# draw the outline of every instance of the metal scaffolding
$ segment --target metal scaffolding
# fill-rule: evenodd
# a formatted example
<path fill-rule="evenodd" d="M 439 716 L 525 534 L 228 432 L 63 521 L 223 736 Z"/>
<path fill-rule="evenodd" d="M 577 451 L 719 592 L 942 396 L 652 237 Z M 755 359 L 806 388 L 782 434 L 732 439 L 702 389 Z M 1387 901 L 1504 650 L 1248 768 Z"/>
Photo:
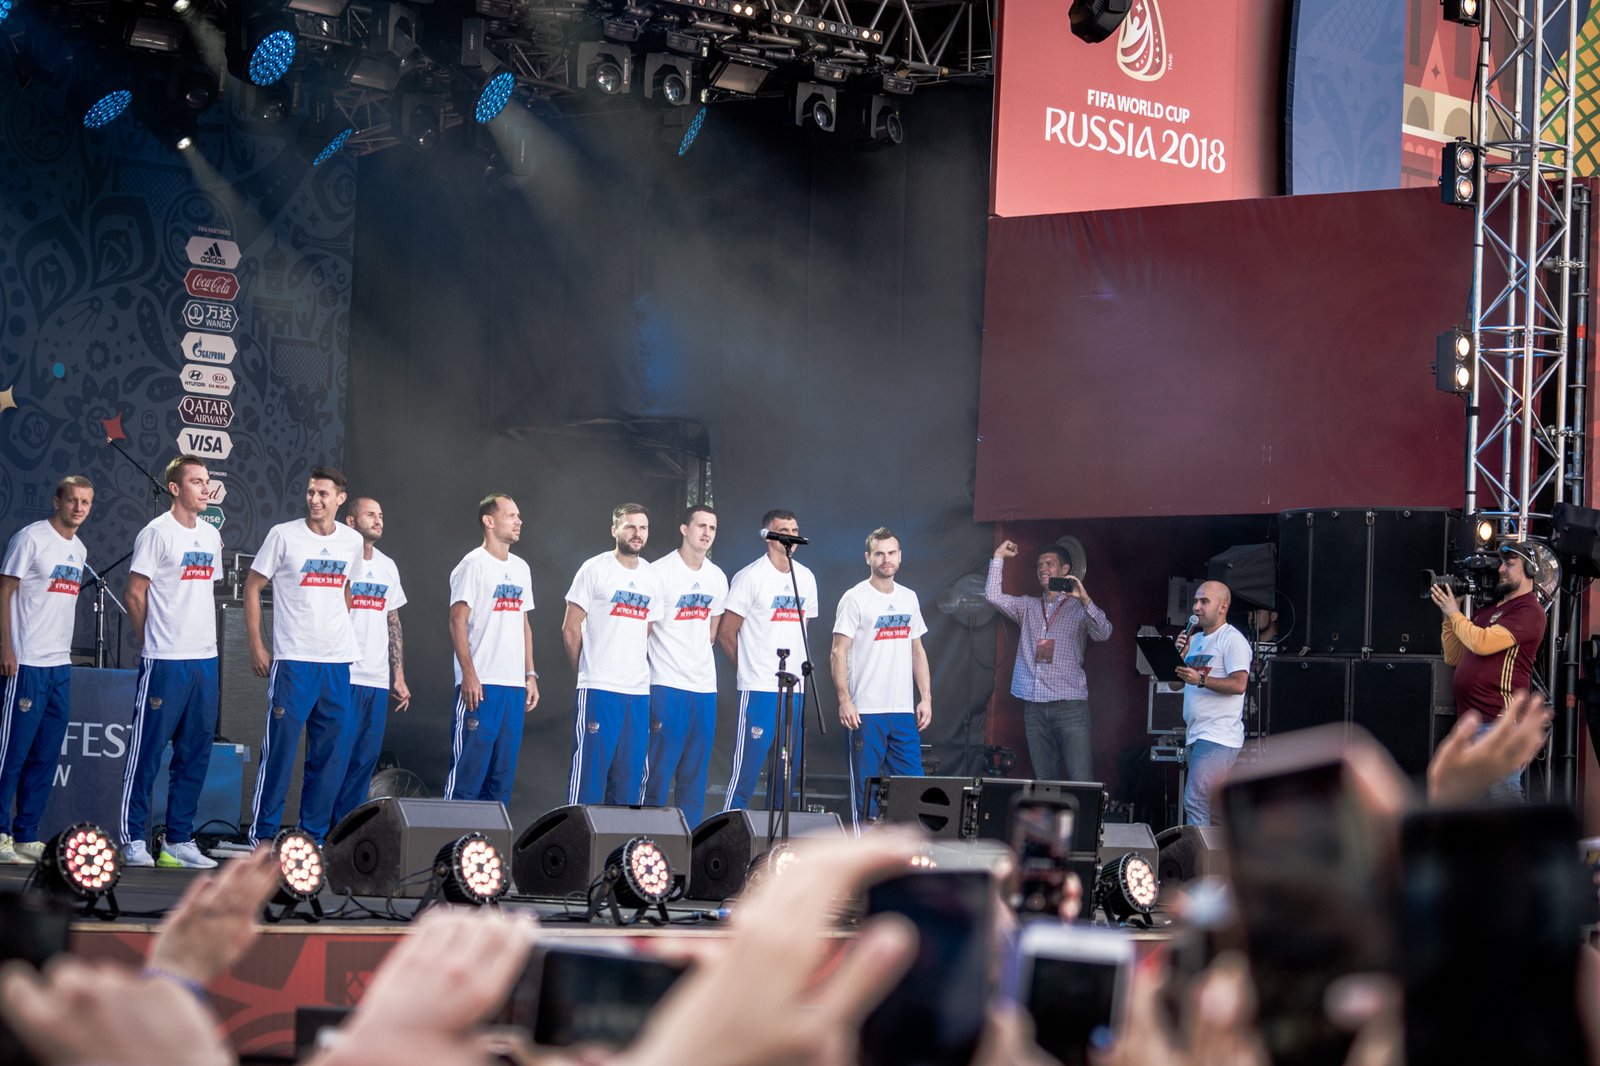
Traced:
<path fill-rule="evenodd" d="M 1584 267 L 1585 245 L 1574 241 L 1574 77 L 1578 24 L 1577 0 L 1490 0 L 1480 25 L 1475 125 L 1478 132 L 1477 198 L 1470 320 L 1473 342 L 1471 397 L 1467 411 L 1466 513 L 1494 520 L 1502 538 L 1519 541 L 1548 534 L 1549 510 L 1560 501 L 1583 502 L 1583 342 L 1575 338 L 1574 280 Z M 1576 718 L 1566 702 L 1577 644 L 1575 584 L 1566 583 L 1550 605 L 1550 634 L 1542 670 L 1558 715 L 1545 782 L 1552 796 L 1572 797 L 1576 779 Z"/>

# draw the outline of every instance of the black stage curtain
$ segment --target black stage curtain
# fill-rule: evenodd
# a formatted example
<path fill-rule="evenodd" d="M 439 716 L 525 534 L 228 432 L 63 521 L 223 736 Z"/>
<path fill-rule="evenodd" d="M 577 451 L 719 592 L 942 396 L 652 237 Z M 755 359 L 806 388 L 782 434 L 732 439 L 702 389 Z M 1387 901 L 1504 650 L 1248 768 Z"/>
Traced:
<path fill-rule="evenodd" d="M 859 152 L 844 138 L 787 128 L 781 101 L 716 106 L 689 151 L 677 154 L 681 133 L 652 110 L 518 124 L 541 168 L 523 189 L 501 192 L 482 181 L 483 160 L 448 145 L 429 155 L 402 147 L 360 160 L 346 452 L 353 493 L 376 495 L 389 523 L 382 547 L 397 559 L 411 604 L 403 610 L 412 710 L 390 718 L 387 747 L 438 794 L 448 763 L 452 691 L 447 612 L 448 572 L 477 541 L 475 503 L 491 490 L 514 494 L 526 522 L 518 549 L 534 571 L 534 631 L 543 702 L 527 719 L 512 815 L 517 825 L 566 800 L 575 678 L 560 647 L 561 600 L 581 560 L 608 549 L 610 508 L 628 498 L 657 504 L 648 558 L 676 548 L 680 487 L 656 476 L 629 442 L 562 428 L 592 419 L 681 418 L 708 426 L 720 534 L 712 556 L 730 575 L 760 554 L 759 516 L 773 506 L 793 509 L 813 543 L 799 557 L 818 574 L 822 604 L 811 638 L 830 735 L 813 738 L 812 773 L 843 774 L 845 753 L 826 665 L 834 607 L 845 590 L 866 577 L 863 537 L 880 524 L 901 533 L 906 560 L 900 577 L 922 598 L 934 675 L 934 741 L 942 772 L 960 772 L 963 721 L 969 716 L 974 771 L 992 679 L 993 622 L 974 631 L 936 610 L 937 592 L 984 566 L 993 537 L 972 520 L 991 97 L 986 89 L 944 85 L 905 101 L 906 144 L 885 151 Z M 724 664 L 712 788 L 727 782 L 737 710 L 731 670 Z"/>

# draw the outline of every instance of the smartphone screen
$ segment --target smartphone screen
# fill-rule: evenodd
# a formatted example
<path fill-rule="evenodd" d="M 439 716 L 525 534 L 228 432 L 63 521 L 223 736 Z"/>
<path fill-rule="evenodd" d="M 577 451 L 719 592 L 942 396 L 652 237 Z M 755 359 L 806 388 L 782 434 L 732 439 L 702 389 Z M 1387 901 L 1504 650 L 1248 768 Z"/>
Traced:
<path fill-rule="evenodd" d="M 1343 762 L 1333 762 L 1226 784 L 1222 791 L 1229 835 L 1230 861 L 1260 1003 L 1262 1036 L 1275 1062 L 1303 1066 L 1337 1066 L 1344 1061 L 1352 1036 L 1331 1024 L 1324 1009 L 1327 987 L 1336 977 L 1355 972 L 1386 969 L 1389 963 L 1390 898 L 1381 879 L 1379 849 L 1357 800 L 1345 786 Z"/>
<path fill-rule="evenodd" d="M 1411 1066 L 1486 1061 L 1532 1064 L 1582 1062 L 1585 1052 L 1575 997 L 1581 924 L 1596 892 L 1577 856 L 1577 824 L 1569 807 L 1509 807 L 1420 812 L 1404 820 L 1401 837 L 1401 917 L 1399 939 L 1407 1061 Z"/>
<path fill-rule="evenodd" d="M 1010 901 L 1013 908 L 1024 913 L 1053 914 L 1058 910 L 1063 896 L 1075 823 L 1076 800 L 1070 796 L 1047 800 L 1031 798 L 1024 792 L 1013 798 L 1010 814 L 1009 839 L 1017 859 L 1016 872 Z"/>
<path fill-rule="evenodd" d="M 1119 968 L 1115 963 L 1035 956 L 1032 960 L 1026 1005 L 1034 1020 L 1038 1045 L 1066 1066 L 1087 1066 L 1091 1036 L 1097 1028 L 1113 1029 L 1113 1013 Z"/>
<path fill-rule="evenodd" d="M 861 1033 L 861 1066 L 967 1066 L 975 1053 L 985 1022 L 993 929 L 993 885 L 987 870 L 933 871 L 903 875 L 870 887 L 867 894 L 867 915 L 898 913 L 913 923 L 919 936 L 917 954 L 905 976 L 864 1022 Z"/>
<path fill-rule="evenodd" d="M 530 1029 L 536 1044 L 559 1047 L 593 1043 L 624 1047 L 638 1035 L 651 1011 L 686 970 L 685 966 L 657 959 L 550 948 L 534 958 L 513 992 L 500 1020 Z"/>

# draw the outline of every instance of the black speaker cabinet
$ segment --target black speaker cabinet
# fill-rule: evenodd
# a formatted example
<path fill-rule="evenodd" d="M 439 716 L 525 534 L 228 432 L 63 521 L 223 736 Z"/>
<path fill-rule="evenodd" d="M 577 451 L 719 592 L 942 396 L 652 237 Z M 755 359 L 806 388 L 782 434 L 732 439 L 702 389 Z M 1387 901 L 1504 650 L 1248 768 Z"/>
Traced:
<path fill-rule="evenodd" d="M 1201 877 L 1226 875 L 1226 860 L 1225 843 L 1221 826 L 1179 826 L 1165 830 L 1156 837 L 1159 853 L 1158 877 L 1162 884 L 1183 884 Z"/>
<path fill-rule="evenodd" d="M 735 810 L 720 813 L 705 820 L 692 832 L 688 897 L 699 900 L 720 901 L 735 896 L 743 889 L 750 862 L 769 848 L 766 811 Z M 818 835 L 844 837 L 844 828 L 838 814 L 791 811 L 789 817 L 790 838 Z"/>
<path fill-rule="evenodd" d="M 892 823 L 909 823 L 918 825 L 934 839 L 959 839 L 973 835 L 973 812 L 981 779 L 961 777 L 887 777 L 880 781 L 878 788 L 880 820 Z"/>
<path fill-rule="evenodd" d="M 602 875 L 605 861 L 614 850 L 636 836 L 652 838 L 665 852 L 677 884 L 687 885 L 691 854 L 689 826 L 678 808 L 630 806 L 574 805 L 554 809 L 538 819 L 520 834 L 512 850 L 512 875 L 519 892 L 526 895 L 561 898 L 573 893 L 585 893 L 593 881 Z"/>
<path fill-rule="evenodd" d="M 1590 577 L 1600 577 L 1600 510 L 1563 502 L 1553 505 L 1551 516 L 1552 535 L 1550 545 L 1553 551 L 1564 557 L 1567 572 Z"/>
<path fill-rule="evenodd" d="M 1276 609 L 1276 584 L 1277 556 L 1274 544 L 1264 543 L 1234 546 L 1211 558 L 1208 563 L 1207 572 L 1208 580 L 1218 581 L 1228 585 L 1234 605 L 1250 608 Z"/>
<path fill-rule="evenodd" d="M 1075 823 L 1072 852 L 1094 859 L 1101 845 L 1106 793 L 1103 783 L 1093 782 L 1040 781 L 1025 779 L 983 778 L 977 808 L 977 837 L 1007 842 L 1008 818 L 1012 797 L 1021 792 L 1048 798 L 1071 794 L 1077 801 L 1078 811 Z"/>
<path fill-rule="evenodd" d="M 1325 724 L 1346 721 L 1348 717 L 1350 665 L 1353 660 L 1348 658 L 1279 656 L 1268 660 L 1263 733 L 1274 735 Z"/>
<path fill-rule="evenodd" d="M 1449 550 L 1458 524 L 1455 516 L 1448 510 L 1415 508 L 1377 510 L 1373 528 L 1371 574 L 1371 623 L 1368 644 L 1373 655 L 1441 655 L 1441 615 L 1430 599 L 1422 598 L 1422 568 L 1442 572 L 1447 568 Z"/>
<path fill-rule="evenodd" d="M 1364 727 L 1389 750 L 1406 774 L 1423 775 L 1436 745 L 1454 724 L 1453 669 L 1440 658 L 1422 657 L 1360 659 L 1352 663 L 1351 721 Z"/>
<path fill-rule="evenodd" d="M 455 801 L 412 798 L 386 798 L 365 803 L 346 816 L 330 833 L 323 852 L 329 888 L 336 894 L 348 890 L 360 896 L 387 896 L 402 877 L 430 869 L 441 847 L 471 832 L 482 833 L 501 853 L 503 863 L 511 851 L 511 826 L 504 807 L 497 802 Z M 428 885 L 426 879 L 419 878 L 396 893 L 401 897 L 420 897 Z"/>

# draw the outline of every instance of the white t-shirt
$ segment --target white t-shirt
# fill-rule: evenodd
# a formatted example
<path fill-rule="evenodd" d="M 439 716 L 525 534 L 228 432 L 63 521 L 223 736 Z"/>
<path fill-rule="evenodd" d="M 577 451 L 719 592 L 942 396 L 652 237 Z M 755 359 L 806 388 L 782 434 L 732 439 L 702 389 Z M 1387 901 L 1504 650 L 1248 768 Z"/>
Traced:
<path fill-rule="evenodd" d="M 814 618 L 818 615 L 816 582 L 811 570 L 793 561 L 794 575 L 779 571 L 768 556 L 764 555 L 735 574 L 731 582 L 725 610 L 740 615 L 744 620 L 738 632 L 737 688 L 741 691 L 777 692 L 778 648 L 786 648 L 791 652 L 786 661 L 788 671 L 799 677 L 804 655 L 800 617 L 802 607 L 806 618 Z M 794 583 L 797 579 L 801 604 L 795 604 Z"/>
<path fill-rule="evenodd" d="M 642 559 L 634 570 L 623 566 L 610 551 L 587 560 L 578 571 L 564 599 L 586 611 L 579 662 L 577 687 L 638 695 L 649 695 L 651 676 L 647 658 L 648 625 L 663 619 L 665 597 L 654 569 Z"/>
<path fill-rule="evenodd" d="M 362 579 L 352 583 L 352 621 L 361 655 L 360 659 L 350 667 L 351 684 L 388 690 L 390 683 L 387 614 L 408 602 L 394 561 L 374 547 L 371 559 L 364 559 Z"/>
<path fill-rule="evenodd" d="M 535 609 L 531 593 L 531 572 L 526 562 L 512 553 L 502 562 L 481 546 L 468 553 L 450 574 L 450 604 L 465 603 L 470 609 L 466 634 L 475 672 L 481 684 L 525 688 L 527 684 L 524 627 L 524 614 Z M 456 685 L 462 682 L 461 662 L 452 655 Z"/>
<path fill-rule="evenodd" d="M 1243 721 L 1244 695 L 1225 695 L 1195 686 L 1184 686 L 1184 715 L 1187 743 L 1204 740 L 1228 747 L 1242 749 L 1245 737 Z M 1185 653 L 1185 664 L 1208 678 L 1220 678 L 1249 669 L 1252 659 L 1250 642 L 1232 625 L 1225 623 L 1210 635 L 1199 631 L 1193 635 Z"/>
<path fill-rule="evenodd" d="M 715 693 L 717 688 L 715 665 L 710 635 L 710 618 L 723 614 L 729 586 L 725 573 L 709 560 L 704 560 L 699 570 L 690 569 L 678 549 L 651 564 L 664 598 L 664 617 L 656 621 L 651 631 L 648 654 L 651 683 L 697 693 Z"/>
<path fill-rule="evenodd" d="M 839 601 L 832 632 L 852 638 L 848 659 L 850 698 L 860 714 L 915 712 L 912 642 L 927 632 L 916 592 L 895 583 L 893 593 L 885 594 L 874 588 L 868 579 L 851 588 Z"/>
<path fill-rule="evenodd" d="M 273 658 L 282 660 L 351 664 L 361 657 L 345 597 L 345 583 L 359 580 L 363 572 L 364 539 L 355 529 L 338 522 L 332 533 L 325 536 L 312 533 L 305 520 L 295 520 L 274 526 L 265 537 L 250 569 L 271 579 L 273 590 Z"/>
<path fill-rule="evenodd" d="M 77 535 L 65 540 L 45 519 L 19 529 L 9 543 L 0 572 L 19 579 L 19 586 L 11 601 L 9 620 L 13 650 L 20 666 L 47 667 L 69 665 L 78 593 L 85 575 L 86 549 Z"/>
<path fill-rule="evenodd" d="M 149 579 L 143 658 L 169 660 L 207 659 L 217 656 L 217 626 L 214 599 L 214 583 L 222 579 L 220 533 L 210 523 L 197 519 L 193 529 L 186 528 L 167 511 L 150 522 L 137 534 L 129 571 Z"/>

